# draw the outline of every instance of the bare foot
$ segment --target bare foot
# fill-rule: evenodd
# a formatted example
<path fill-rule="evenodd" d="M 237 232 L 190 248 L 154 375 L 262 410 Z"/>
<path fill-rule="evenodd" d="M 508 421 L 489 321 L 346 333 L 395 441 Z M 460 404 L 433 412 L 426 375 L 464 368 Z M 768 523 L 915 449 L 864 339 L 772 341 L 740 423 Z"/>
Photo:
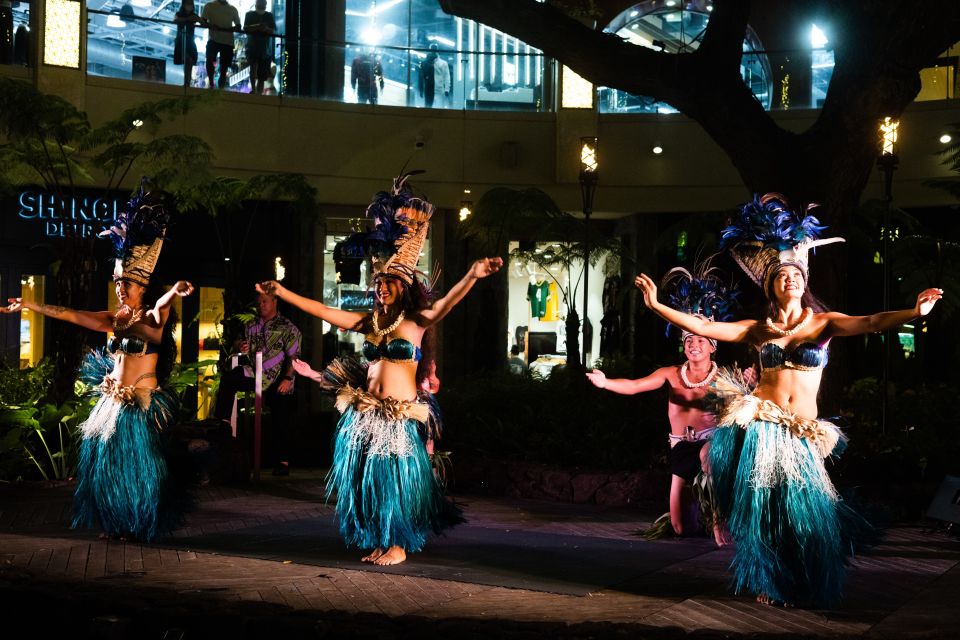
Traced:
<path fill-rule="evenodd" d="M 769 606 L 781 606 L 785 608 L 790 608 L 794 605 L 788 602 L 780 601 L 776 600 L 769 596 L 765 594 L 759 594 L 756 598 L 756 602 Z"/>
<path fill-rule="evenodd" d="M 728 530 L 725 526 L 718 524 L 713 526 L 713 532 L 716 543 L 718 547 L 723 547 L 733 542 Z"/>
<path fill-rule="evenodd" d="M 384 554 L 384 550 L 380 548 L 376 548 L 375 550 L 368 555 L 361 558 L 361 562 L 369 562 L 373 563 Z"/>
<path fill-rule="evenodd" d="M 399 564 L 406 560 L 406 554 L 404 548 L 397 546 L 391 546 L 387 551 L 374 560 L 374 564 L 382 566 Z"/>

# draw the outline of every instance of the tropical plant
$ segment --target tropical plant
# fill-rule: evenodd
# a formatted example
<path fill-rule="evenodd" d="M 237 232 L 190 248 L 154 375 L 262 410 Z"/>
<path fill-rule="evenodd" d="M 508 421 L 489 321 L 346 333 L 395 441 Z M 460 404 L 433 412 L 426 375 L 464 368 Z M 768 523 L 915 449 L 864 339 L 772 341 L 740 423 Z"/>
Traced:
<path fill-rule="evenodd" d="M 40 92 L 32 83 L 0 77 L 0 133 L 6 138 L 0 149 L 0 190 L 38 184 L 61 201 L 77 196 L 78 188 L 98 183 L 106 195 L 126 182 L 130 173 L 146 166 L 165 176 L 193 172 L 209 163 L 212 156 L 211 147 L 200 138 L 181 134 L 158 136 L 160 125 L 214 99 L 203 94 L 185 96 L 144 103 L 122 111 L 114 118 L 95 128 L 85 114 L 61 97 Z M 66 236 L 56 246 L 59 258 L 55 271 L 58 303 L 79 309 L 86 303 L 95 271 L 94 254 L 95 236 L 85 237 L 68 229 Z M 63 402 L 71 395 L 76 371 L 86 344 L 86 332 L 67 323 L 55 323 L 52 328 L 55 364 L 50 394 L 55 401 Z"/>
<path fill-rule="evenodd" d="M 62 404 L 40 403 L 41 398 L 46 394 L 53 365 L 49 360 L 43 360 L 34 367 L 21 370 L 14 368 L 0 368 L 0 479 L 14 479 L 25 476 L 32 467 L 46 480 L 62 480 L 71 476 L 75 469 L 78 438 L 77 427 L 89 413 L 91 403 L 76 396 Z"/>

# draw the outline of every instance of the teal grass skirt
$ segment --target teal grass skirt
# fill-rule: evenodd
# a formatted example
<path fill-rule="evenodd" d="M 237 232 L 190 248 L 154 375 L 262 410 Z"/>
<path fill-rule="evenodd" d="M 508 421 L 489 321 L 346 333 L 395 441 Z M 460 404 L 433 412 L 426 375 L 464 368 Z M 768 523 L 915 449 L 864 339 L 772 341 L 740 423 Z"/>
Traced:
<path fill-rule="evenodd" d="M 334 452 L 332 466 L 327 478 L 327 498 L 336 495 L 336 512 L 341 534 L 348 545 L 364 549 L 398 546 L 408 551 L 421 551 L 430 531 L 437 532 L 459 520 L 452 504 L 445 498 L 444 490 L 433 471 L 423 438 L 423 423 L 411 418 L 388 416 L 382 407 L 361 411 L 351 404 L 345 407 L 334 436 Z"/>
<path fill-rule="evenodd" d="M 173 396 L 159 389 L 153 391 L 142 389 L 124 394 L 111 391 L 109 384 L 99 388 L 100 398 L 87 420 L 81 426 L 83 437 L 80 448 L 74 504 L 73 527 L 96 528 L 111 536 L 130 536 L 138 540 L 151 541 L 173 530 L 181 520 L 186 503 L 169 468 L 160 434 L 170 423 L 175 413 L 176 402 Z M 87 383 L 101 383 L 112 368 L 112 360 L 108 362 L 102 354 L 90 354 L 84 364 L 82 376 Z"/>
<path fill-rule="evenodd" d="M 808 438 L 798 437 L 782 424 L 756 419 L 742 425 L 726 425 L 718 428 L 712 439 L 710 454 L 712 477 L 718 512 L 725 521 L 737 546 L 732 564 L 734 590 L 738 593 L 763 594 L 777 601 L 793 604 L 823 606 L 835 604 L 840 598 L 849 559 L 858 543 L 872 535 L 871 526 L 840 498 L 825 469 L 824 450 Z M 821 421 L 821 425 L 837 439 L 833 454 L 837 454 L 845 442 L 835 425 Z"/>

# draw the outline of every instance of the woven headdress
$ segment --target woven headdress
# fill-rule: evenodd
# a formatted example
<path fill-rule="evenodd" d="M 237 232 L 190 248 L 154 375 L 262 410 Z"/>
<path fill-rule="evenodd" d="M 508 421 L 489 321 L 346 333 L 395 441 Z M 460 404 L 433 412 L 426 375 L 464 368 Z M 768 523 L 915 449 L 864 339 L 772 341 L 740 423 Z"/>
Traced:
<path fill-rule="evenodd" d="M 414 196 L 406 181 L 409 177 L 423 171 L 413 171 L 395 178 L 391 192 L 382 191 L 378 193 L 366 211 L 366 219 L 374 225 L 365 232 L 351 235 L 334 250 L 344 258 L 372 257 L 374 275 L 391 275 L 412 286 L 418 275 L 417 264 L 428 233 L 430 220 L 435 207 L 424 199 Z"/>
<path fill-rule="evenodd" d="M 109 238 L 113 241 L 115 261 L 113 280 L 126 280 L 146 287 L 159 257 L 169 218 L 169 214 L 161 197 L 157 193 L 145 190 L 149 179 L 144 178 L 137 192 L 117 217 L 114 225 L 99 234 Z"/>
<path fill-rule="evenodd" d="M 742 206 L 741 211 L 722 232 L 721 248 L 729 248 L 732 256 L 749 277 L 767 293 L 774 274 L 780 267 L 788 265 L 796 266 L 802 271 L 805 283 L 809 283 L 809 251 L 817 246 L 845 241 L 839 237 L 821 239 L 820 235 L 826 229 L 810 212 L 820 205 L 810 204 L 800 211 L 793 211 L 783 196 L 777 193 L 769 193 L 762 196 L 758 195 Z"/>
<path fill-rule="evenodd" d="M 714 255 L 694 265 L 692 272 L 682 267 L 676 267 L 667 272 L 661 282 L 661 287 L 667 292 L 668 304 L 675 309 L 711 321 L 730 321 L 733 317 L 732 311 L 737 304 L 736 299 L 740 293 L 734 286 L 725 284 L 721 279 L 717 268 L 710 265 Z M 683 341 L 695 334 L 682 329 L 681 336 Z M 717 342 L 711 338 L 710 342 L 716 347 Z M 672 325 L 668 324 L 667 329 L 668 335 Z"/>

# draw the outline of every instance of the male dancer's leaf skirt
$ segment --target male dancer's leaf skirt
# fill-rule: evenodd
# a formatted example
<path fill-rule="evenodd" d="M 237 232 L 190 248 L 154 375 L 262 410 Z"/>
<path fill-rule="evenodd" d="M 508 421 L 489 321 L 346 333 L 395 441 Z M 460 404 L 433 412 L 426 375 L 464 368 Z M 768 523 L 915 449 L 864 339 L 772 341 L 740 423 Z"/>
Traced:
<path fill-rule="evenodd" d="M 793 604 L 831 605 L 839 601 L 849 559 L 856 545 L 872 533 L 871 526 L 839 497 L 824 465 L 825 457 L 839 454 L 846 442 L 838 427 L 826 421 L 803 419 L 769 402 L 744 393 L 733 398 L 721 417 L 721 425 L 713 436 L 710 453 L 712 477 L 718 509 L 736 543 L 736 551 L 732 563 L 734 591 L 766 596 L 776 601 Z"/>
<path fill-rule="evenodd" d="M 112 358 L 95 352 L 86 357 L 80 373 L 85 382 L 98 385 L 99 400 L 88 418 L 80 427 L 82 434 L 77 473 L 77 485 L 74 497 L 74 527 L 98 528 L 110 536 L 129 536 L 149 542 L 169 532 L 179 523 L 186 503 L 171 474 L 162 447 L 160 435 L 175 415 L 176 400 L 164 390 L 117 386 L 112 378 L 106 377 L 113 367 Z"/>

